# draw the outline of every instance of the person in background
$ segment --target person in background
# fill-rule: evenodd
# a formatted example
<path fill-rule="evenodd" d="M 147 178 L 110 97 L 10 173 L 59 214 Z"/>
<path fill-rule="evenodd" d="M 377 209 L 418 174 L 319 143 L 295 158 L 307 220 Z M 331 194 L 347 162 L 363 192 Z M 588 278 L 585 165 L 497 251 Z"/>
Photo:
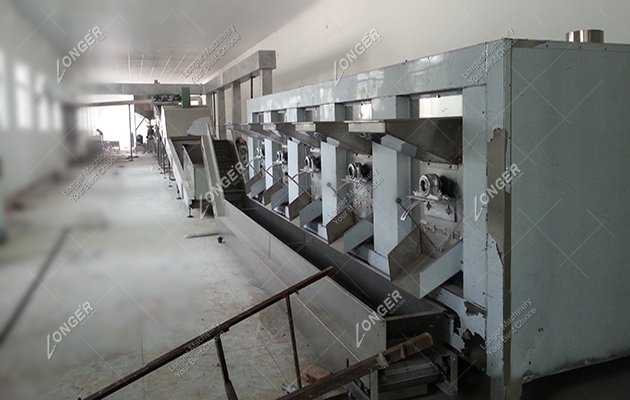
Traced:
<path fill-rule="evenodd" d="M 153 126 L 154 125 L 148 125 L 147 132 L 147 143 L 145 148 L 145 152 L 147 152 L 151 154 L 155 153 L 156 149 L 155 136 L 155 132 Z"/>
<path fill-rule="evenodd" d="M 155 132 L 153 126 L 154 125 L 148 125 L 147 134 L 147 140 L 154 138 L 155 134 Z"/>

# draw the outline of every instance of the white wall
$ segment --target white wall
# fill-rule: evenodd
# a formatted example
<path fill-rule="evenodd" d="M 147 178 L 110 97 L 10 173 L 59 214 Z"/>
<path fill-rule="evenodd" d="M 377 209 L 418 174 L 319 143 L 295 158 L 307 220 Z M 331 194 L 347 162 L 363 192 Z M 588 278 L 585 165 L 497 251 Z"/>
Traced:
<path fill-rule="evenodd" d="M 370 0 L 319 0 L 318 2 L 242 55 L 236 62 L 257 50 L 277 50 L 277 68 L 274 72 L 274 92 L 333 79 L 333 63 L 344 55 L 360 40 L 364 33 L 375 27 L 384 39 L 365 52 L 344 74 L 352 74 L 499 38 L 510 30 L 519 38 L 563 40 L 568 30 L 591 28 L 605 29 L 607 43 L 630 43 L 630 31 L 627 18 L 630 14 L 630 1 L 604 0 L 595 2 L 563 0 L 553 1 L 534 0 L 522 1 L 483 0 L 470 2 L 452 0 L 432 1 L 406 0 L 392 1 Z M 227 114 L 230 121 L 231 98 L 228 90 L 226 98 Z M 249 94 L 247 83 L 242 89 L 243 94 Z"/>
<path fill-rule="evenodd" d="M 63 136 L 62 130 L 39 129 L 37 117 L 37 104 L 33 104 L 33 129 L 19 129 L 17 123 L 17 107 L 14 86 L 14 67 L 18 61 L 28 65 L 32 84 L 35 80 L 35 73 L 42 73 L 56 86 L 55 76 L 57 55 L 40 34 L 37 29 L 16 13 L 11 2 L 4 0 L 0 0 L 0 51 L 3 55 L 6 75 L 4 79 L 6 97 L 0 96 L 0 99 L 8 109 L 6 123 L 0 123 L 0 159 L 3 165 L 3 175 L 0 182 L 0 195 L 9 196 L 25 188 L 63 166 L 69 156 L 59 143 Z M 42 13 L 42 19 L 46 18 Z"/>

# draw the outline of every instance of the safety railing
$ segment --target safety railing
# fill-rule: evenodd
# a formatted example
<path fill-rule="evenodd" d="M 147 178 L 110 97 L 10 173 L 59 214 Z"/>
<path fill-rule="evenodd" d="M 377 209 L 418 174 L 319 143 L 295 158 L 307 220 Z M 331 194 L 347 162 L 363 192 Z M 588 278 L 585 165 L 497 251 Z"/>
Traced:
<path fill-rule="evenodd" d="M 238 398 L 230 377 L 221 340 L 221 335 L 237 324 L 265 309 L 283 300 L 286 301 L 295 370 L 298 388 L 302 388 L 297 348 L 290 295 L 320 280 L 332 272 L 333 267 L 329 267 L 286 289 L 226 321 L 149 362 L 144 366 L 102 389 L 84 398 L 83 400 L 94 400 L 103 399 L 178 358 L 214 339 L 221 369 L 226 393 L 229 400 L 237 400 Z"/>
<path fill-rule="evenodd" d="M 326 376 L 314 383 L 277 399 L 278 400 L 311 400 L 328 393 L 371 373 L 387 368 L 392 364 L 406 359 L 433 345 L 432 336 L 428 333 L 424 333 L 407 340 L 382 352 L 372 356 L 346 368 Z"/>

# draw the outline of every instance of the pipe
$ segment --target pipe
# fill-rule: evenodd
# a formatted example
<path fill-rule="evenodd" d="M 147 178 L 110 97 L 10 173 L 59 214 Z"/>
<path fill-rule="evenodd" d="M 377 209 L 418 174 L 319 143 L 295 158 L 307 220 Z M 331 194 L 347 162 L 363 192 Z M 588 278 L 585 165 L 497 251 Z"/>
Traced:
<path fill-rule="evenodd" d="M 114 106 L 129 105 L 138 105 L 153 104 L 153 99 L 140 99 L 138 100 L 134 100 L 114 101 L 102 102 L 82 103 L 78 103 L 74 105 L 77 107 L 83 108 L 98 107 Z"/>
<path fill-rule="evenodd" d="M 581 30 L 577 30 L 571 31 L 566 33 L 566 39 L 568 42 L 585 43 L 604 43 L 604 31 L 597 29 L 585 29 Z"/>

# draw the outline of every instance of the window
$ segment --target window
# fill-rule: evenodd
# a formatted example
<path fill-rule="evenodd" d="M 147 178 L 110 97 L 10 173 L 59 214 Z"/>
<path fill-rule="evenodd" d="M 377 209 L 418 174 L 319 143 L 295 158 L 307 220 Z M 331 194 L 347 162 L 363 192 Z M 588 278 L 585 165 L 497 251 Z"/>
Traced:
<path fill-rule="evenodd" d="M 62 131 L 63 127 L 62 116 L 62 107 L 60 101 L 53 101 L 55 102 L 51 104 L 52 108 L 51 110 L 52 116 L 52 129 L 57 132 L 58 132 Z"/>
<path fill-rule="evenodd" d="M 7 83 L 6 69 L 4 53 L 0 49 L 0 129 L 7 130 L 9 129 L 9 112 L 8 108 Z"/>
<path fill-rule="evenodd" d="M 46 87 L 46 78 L 42 74 L 38 74 L 35 87 L 36 89 L 35 93 L 37 106 L 38 122 L 38 127 L 40 131 L 46 132 L 51 130 L 50 121 L 50 108 L 48 96 L 45 91 Z"/>
<path fill-rule="evenodd" d="M 80 109 L 76 109 L 75 114 L 76 112 L 76 124 L 77 128 L 79 131 L 83 130 L 85 126 L 84 111 L 83 109 L 79 108 Z"/>
<path fill-rule="evenodd" d="M 16 98 L 17 109 L 16 111 L 18 128 L 23 129 L 33 129 L 33 94 L 31 89 L 29 73 L 29 69 L 27 65 L 18 62 L 15 67 L 15 76 Z"/>

